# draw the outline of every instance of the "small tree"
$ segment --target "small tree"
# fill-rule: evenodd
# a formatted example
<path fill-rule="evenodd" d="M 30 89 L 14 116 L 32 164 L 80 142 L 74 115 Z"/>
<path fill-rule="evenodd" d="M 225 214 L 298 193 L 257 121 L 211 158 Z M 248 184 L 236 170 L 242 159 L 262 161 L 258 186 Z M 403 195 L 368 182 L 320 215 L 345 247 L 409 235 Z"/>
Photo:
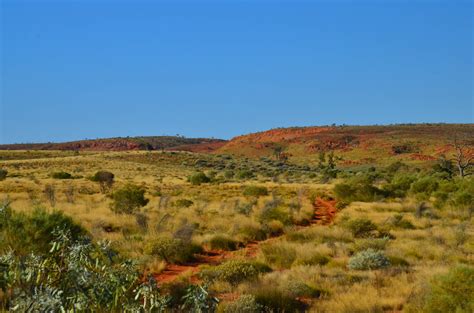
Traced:
<path fill-rule="evenodd" d="M 145 190 L 141 187 L 135 185 L 129 184 L 124 187 L 115 191 L 112 195 L 113 202 L 111 208 L 113 212 L 120 214 L 132 214 L 138 209 L 146 205 L 150 201 L 144 197 Z"/>
<path fill-rule="evenodd" d="M 114 174 L 110 172 L 106 171 L 97 171 L 92 178 L 92 181 L 98 182 L 102 193 L 105 193 L 112 188 L 114 181 Z"/>
<path fill-rule="evenodd" d="M 471 170 L 474 166 L 474 151 L 472 143 L 469 143 L 466 141 L 463 142 L 459 141 L 457 137 L 455 137 L 453 145 L 455 149 L 455 153 L 452 159 L 458 169 L 459 175 L 462 179 L 463 178 L 472 174 Z"/>

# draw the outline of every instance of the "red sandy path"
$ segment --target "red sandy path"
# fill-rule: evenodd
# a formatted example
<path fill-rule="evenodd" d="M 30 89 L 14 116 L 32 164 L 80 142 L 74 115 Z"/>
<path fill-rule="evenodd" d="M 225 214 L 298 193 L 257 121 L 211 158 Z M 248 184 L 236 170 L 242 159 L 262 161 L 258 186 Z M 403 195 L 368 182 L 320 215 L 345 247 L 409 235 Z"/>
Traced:
<path fill-rule="evenodd" d="M 172 282 L 185 273 L 189 273 L 192 282 L 197 282 L 198 280 L 197 275 L 200 265 L 217 265 L 236 256 L 230 251 L 215 250 L 217 251 L 206 251 L 202 254 L 196 256 L 196 261 L 184 265 L 168 264 L 164 270 L 160 273 L 155 275 L 157 282 L 161 284 Z M 313 205 L 314 209 L 314 215 L 310 225 L 318 224 L 326 225 L 331 223 L 334 220 L 337 210 L 335 206 L 336 202 L 335 200 L 325 200 L 318 197 Z M 260 244 L 276 238 L 276 237 L 261 241 L 250 241 L 241 250 L 245 250 L 245 256 L 251 258 L 255 257 L 258 252 Z"/>

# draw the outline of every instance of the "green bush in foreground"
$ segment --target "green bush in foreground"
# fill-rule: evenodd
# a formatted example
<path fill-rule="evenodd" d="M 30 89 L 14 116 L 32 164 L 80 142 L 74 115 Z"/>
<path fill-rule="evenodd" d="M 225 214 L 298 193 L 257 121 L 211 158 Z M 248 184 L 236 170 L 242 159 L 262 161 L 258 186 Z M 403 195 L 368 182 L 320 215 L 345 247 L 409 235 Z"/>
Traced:
<path fill-rule="evenodd" d="M 377 228 L 377 226 L 370 220 L 366 218 L 359 218 L 355 219 L 346 221 L 343 226 L 349 230 L 353 235 L 353 236 L 357 238 L 361 238 L 370 237 L 372 234 Z"/>
<path fill-rule="evenodd" d="M 458 266 L 451 269 L 447 274 L 437 276 L 432 280 L 424 309 L 427 312 L 439 313 L 450 312 L 462 313 L 474 312 L 474 268 L 466 266 Z"/>
<path fill-rule="evenodd" d="M 390 266 L 390 262 L 388 258 L 381 251 L 377 251 L 372 249 L 368 249 L 358 253 L 349 259 L 349 263 L 348 265 L 350 269 L 357 270 L 371 270 L 378 269 Z"/>
<path fill-rule="evenodd" d="M 111 208 L 113 212 L 120 214 L 133 214 L 137 209 L 146 205 L 150 201 L 144 197 L 145 191 L 142 187 L 130 184 L 116 191 L 111 195 L 113 202 Z"/>

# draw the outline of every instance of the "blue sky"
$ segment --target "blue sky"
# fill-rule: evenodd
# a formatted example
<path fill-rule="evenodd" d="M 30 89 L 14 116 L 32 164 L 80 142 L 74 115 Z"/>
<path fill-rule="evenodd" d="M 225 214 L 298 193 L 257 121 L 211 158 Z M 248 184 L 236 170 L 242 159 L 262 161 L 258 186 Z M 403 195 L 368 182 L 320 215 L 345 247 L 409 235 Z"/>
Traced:
<path fill-rule="evenodd" d="M 193 137 L 213 137 L 223 138 L 276 127 L 332 124 L 376 124 L 418 122 L 474 122 L 473 109 L 473 1 L 467 1 L 214 1 L 35 1 L 1 0 L 1 80 L 0 143 L 60 141 L 100 137 L 177 134 Z"/>

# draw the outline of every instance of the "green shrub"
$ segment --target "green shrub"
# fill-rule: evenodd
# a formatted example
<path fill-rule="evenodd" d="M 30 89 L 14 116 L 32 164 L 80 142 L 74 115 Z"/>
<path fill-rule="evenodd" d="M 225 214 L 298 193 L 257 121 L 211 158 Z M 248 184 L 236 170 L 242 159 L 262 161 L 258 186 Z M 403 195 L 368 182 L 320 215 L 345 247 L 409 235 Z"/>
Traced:
<path fill-rule="evenodd" d="M 5 251 L 10 248 L 20 255 L 26 254 L 30 252 L 34 252 L 39 254 L 46 253 L 50 248 L 50 244 L 54 237 L 53 232 L 56 229 L 62 229 L 66 230 L 70 233 L 71 239 L 75 242 L 81 237 L 87 234 L 86 230 L 76 223 L 69 217 L 58 211 L 51 213 L 46 212 L 44 209 L 38 208 L 34 210 L 31 214 L 17 213 L 13 213 L 7 204 L 3 204 L 0 208 L 0 251 Z"/>
<path fill-rule="evenodd" d="M 304 312 L 305 307 L 303 303 L 296 299 L 290 294 L 278 288 L 271 286 L 255 286 L 250 292 L 254 297 L 256 302 L 263 306 L 265 308 L 264 312 L 283 312 L 287 313 L 298 312 Z"/>
<path fill-rule="evenodd" d="M 404 259 L 404 258 L 396 256 L 388 256 L 389 261 L 391 266 L 398 267 L 408 267 L 410 266 L 409 262 Z"/>
<path fill-rule="evenodd" d="M 0 181 L 4 180 L 4 178 L 5 180 L 8 174 L 8 171 L 5 169 L 1 169 L 0 167 Z"/>
<path fill-rule="evenodd" d="M 114 212 L 118 214 L 132 214 L 138 209 L 146 205 L 150 201 L 144 197 L 145 190 L 141 187 L 135 185 L 129 184 L 124 187 L 114 192 L 111 197 L 113 201 L 111 209 Z"/>
<path fill-rule="evenodd" d="M 368 249 L 358 253 L 349 259 L 349 263 L 348 265 L 350 269 L 357 270 L 372 270 L 387 267 L 390 265 L 390 261 L 381 251 L 377 251 L 372 249 Z"/>
<path fill-rule="evenodd" d="M 241 295 L 238 299 L 226 304 L 223 310 L 224 313 L 258 313 L 263 312 L 263 306 L 257 303 L 254 296 L 250 295 Z"/>
<path fill-rule="evenodd" d="M 389 195 L 393 197 L 405 197 L 407 193 L 410 189 L 412 184 L 416 179 L 413 175 L 401 174 L 399 174 L 394 177 L 391 181 L 391 182 L 383 186 L 383 188 L 387 193 Z"/>
<path fill-rule="evenodd" d="M 197 172 L 189 177 L 188 179 L 191 184 L 195 185 L 199 185 L 203 183 L 208 183 L 212 180 L 210 178 L 206 176 L 203 172 Z"/>
<path fill-rule="evenodd" d="M 254 173 L 252 171 L 246 170 L 240 170 L 235 173 L 235 177 L 238 179 L 242 180 L 249 179 L 254 177 Z"/>
<path fill-rule="evenodd" d="M 411 187 L 410 188 L 410 192 L 416 196 L 419 200 L 426 200 L 436 191 L 437 191 L 439 184 L 437 180 L 433 177 L 429 176 L 427 177 L 423 177 L 412 183 Z"/>
<path fill-rule="evenodd" d="M 221 250 L 232 251 L 236 250 L 238 246 L 238 242 L 235 240 L 226 236 L 222 235 L 214 235 L 209 242 L 210 248 L 214 250 Z"/>
<path fill-rule="evenodd" d="M 267 239 L 267 235 L 265 231 L 260 227 L 256 225 L 248 224 L 240 227 L 238 231 L 238 234 L 240 234 L 241 239 L 245 241 L 261 241 Z"/>
<path fill-rule="evenodd" d="M 263 254 L 266 262 L 272 265 L 276 266 L 280 268 L 290 268 L 294 262 L 297 256 L 296 251 L 293 247 L 280 243 L 276 243 L 274 244 L 266 244 L 261 246 L 261 251 Z"/>
<path fill-rule="evenodd" d="M 366 176 L 357 176 L 344 183 L 336 184 L 334 188 L 334 192 L 337 198 L 348 203 L 355 201 L 372 202 L 381 199 L 385 196 L 385 192 L 379 189 L 373 185 L 373 178 Z"/>
<path fill-rule="evenodd" d="M 98 171 L 92 176 L 91 180 L 95 182 L 98 182 L 100 186 L 101 192 L 105 193 L 106 192 L 113 186 L 114 182 L 114 177 L 115 177 L 113 173 L 106 171 Z"/>
<path fill-rule="evenodd" d="M 358 219 L 349 220 L 344 223 L 343 226 L 349 230 L 353 235 L 353 236 L 357 238 L 370 237 L 377 228 L 377 226 L 370 220 L 366 218 L 356 218 Z"/>
<path fill-rule="evenodd" d="M 51 174 L 52 178 L 57 179 L 71 179 L 72 177 L 73 176 L 69 173 L 62 171 L 58 172 L 55 172 Z"/>
<path fill-rule="evenodd" d="M 244 281 L 249 280 L 253 280 L 257 278 L 259 274 L 269 272 L 272 270 L 264 264 L 259 263 L 255 262 L 251 262 L 240 260 L 231 260 L 223 263 L 217 266 L 211 267 L 204 267 L 200 272 L 200 276 L 204 279 L 210 281 L 218 280 L 227 282 L 233 285 L 236 285 Z"/>
<path fill-rule="evenodd" d="M 278 220 L 271 220 L 265 225 L 265 229 L 269 236 L 279 236 L 283 234 L 284 232 L 284 226 L 282 222 Z"/>
<path fill-rule="evenodd" d="M 180 239 L 163 236 L 155 239 L 148 243 L 145 247 L 145 254 L 156 256 L 167 262 L 172 263 L 185 263 L 194 259 L 194 254 L 199 253 L 202 251 L 201 247 L 196 245 L 191 242 L 186 242 Z"/>
<path fill-rule="evenodd" d="M 396 214 L 391 218 L 389 222 L 391 226 L 398 228 L 405 229 L 415 229 L 415 226 L 409 221 L 405 219 L 404 218 L 402 214 Z"/>
<path fill-rule="evenodd" d="M 458 266 L 451 269 L 447 274 L 436 276 L 432 281 L 430 285 L 430 291 L 427 297 L 424 309 L 427 312 L 439 313 L 450 312 L 474 312 L 474 268 L 467 266 Z"/>
<path fill-rule="evenodd" d="M 250 185 L 251 186 L 246 186 L 243 192 L 243 195 L 246 196 L 256 196 L 256 197 L 260 196 L 264 196 L 268 195 L 268 191 L 266 187 L 262 186 Z"/>
<path fill-rule="evenodd" d="M 173 206 L 180 208 L 186 208 L 191 206 L 195 203 L 193 201 L 186 199 L 179 199 L 174 202 L 173 201 Z"/>

